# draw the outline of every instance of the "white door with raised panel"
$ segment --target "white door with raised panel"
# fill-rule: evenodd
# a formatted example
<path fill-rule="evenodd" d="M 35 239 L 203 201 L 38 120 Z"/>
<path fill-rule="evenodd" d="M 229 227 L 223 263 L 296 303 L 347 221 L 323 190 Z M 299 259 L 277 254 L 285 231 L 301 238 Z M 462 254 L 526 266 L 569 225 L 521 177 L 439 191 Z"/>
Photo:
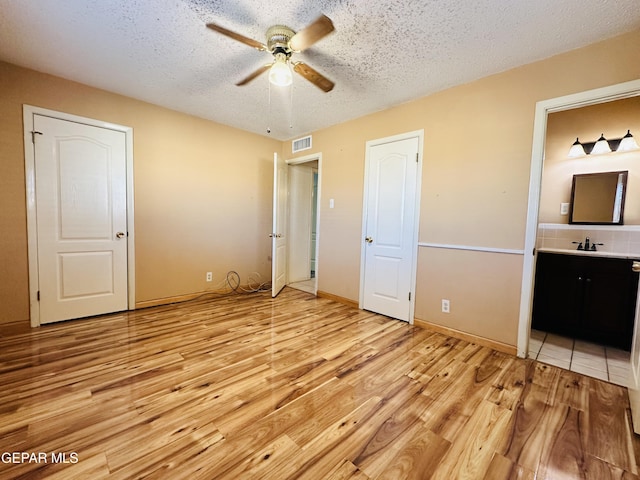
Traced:
<path fill-rule="evenodd" d="M 124 132 L 34 114 L 34 144 L 35 194 L 37 218 L 37 248 L 40 307 L 40 324 L 125 310 L 128 308 L 127 262 L 127 208 L 126 141 Z"/>
<path fill-rule="evenodd" d="M 390 141 L 372 142 L 367 143 L 364 227 L 363 232 L 363 265 L 361 273 L 361 308 L 383 314 L 404 321 L 410 321 L 412 313 L 412 289 L 415 284 L 415 261 L 417 241 L 417 204 L 419 136 Z"/>
<path fill-rule="evenodd" d="M 272 239 L 272 297 L 276 297 L 287 283 L 287 238 L 285 234 L 287 225 L 287 163 L 274 152 L 274 172 L 273 195 L 273 215 L 272 232 L 270 236 Z"/>

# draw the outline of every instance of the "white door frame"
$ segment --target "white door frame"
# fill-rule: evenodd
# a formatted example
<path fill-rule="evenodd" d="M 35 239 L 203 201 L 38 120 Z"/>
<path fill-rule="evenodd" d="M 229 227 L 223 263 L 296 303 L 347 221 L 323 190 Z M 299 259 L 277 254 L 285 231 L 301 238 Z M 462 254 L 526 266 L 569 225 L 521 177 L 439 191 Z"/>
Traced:
<path fill-rule="evenodd" d="M 40 327 L 40 311 L 38 298 L 39 284 L 38 260 L 37 223 L 35 173 L 35 149 L 32 139 L 34 128 L 34 114 L 122 132 L 125 134 L 126 150 L 127 204 L 127 247 L 128 263 L 127 268 L 128 288 L 128 309 L 132 311 L 135 307 L 135 254 L 133 176 L 133 128 L 65 113 L 28 105 L 23 105 L 24 142 L 27 213 L 27 225 L 30 319 L 31 327 Z"/>
<path fill-rule="evenodd" d="M 545 140 L 546 140 L 547 118 L 549 113 L 577 108 L 640 95 L 640 79 L 538 102 L 535 111 L 527 216 L 519 318 L 517 348 L 517 355 L 522 358 L 527 358 L 531 319 L 534 273 L 534 251 L 537 233 Z"/>
<path fill-rule="evenodd" d="M 316 261 L 316 268 L 315 272 L 316 284 L 316 294 L 317 292 L 317 282 L 319 278 L 319 256 L 320 234 L 321 202 L 322 165 L 322 153 L 318 152 L 303 156 L 294 158 L 285 161 L 287 165 L 297 165 L 311 162 L 317 160 L 318 164 L 318 173 L 317 196 L 316 201 L 317 205 L 316 222 L 316 245 L 315 249 Z"/>
<path fill-rule="evenodd" d="M 413 246 L 411 272 L 411 290 L 412 294 L 409 303 L 410 307 L 408 323 L 414 324 L 416 290 L 417 268 L 419 236 L 422 173 L 423 159 L 424 130 L 422 129 L 378 139 L 366 142 L 363 203 L 362 230 L 361 239 L 361 243 L 359 308 L 362 309 L 364 304 L 364 286 L 366 251 L 364 239 L 367 234 L 367 200 L 369 196 L 369 177 L 370 149 L 375 146 L 404 140 L 418 137 L 418 150 L 419 158 L 416 176 L 416 191 L 414 221 Z"/>

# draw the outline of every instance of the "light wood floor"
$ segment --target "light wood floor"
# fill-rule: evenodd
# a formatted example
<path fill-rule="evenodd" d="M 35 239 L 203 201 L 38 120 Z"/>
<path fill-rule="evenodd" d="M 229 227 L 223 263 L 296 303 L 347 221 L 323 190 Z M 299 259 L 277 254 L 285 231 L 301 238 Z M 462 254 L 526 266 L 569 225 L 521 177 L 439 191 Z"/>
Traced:
<path fill-rule="evenodd" d="M 630 426 L 628 397 L 624 388 L 530 360 L 524 360 L 287 288 L 275 299 L 259 294 L 188 303 L 54 325 L 23 332 L 0 332 L 0 478 L 121 479 L 129 478 L 192 479 L 402 479 L 406 478 L 463 479 L 638 479 Z M 44 453 L 47 462 L 11 464 L 4 452 Z M 69 464 L 52 463 L 52 453 L 64 454 Z"/>

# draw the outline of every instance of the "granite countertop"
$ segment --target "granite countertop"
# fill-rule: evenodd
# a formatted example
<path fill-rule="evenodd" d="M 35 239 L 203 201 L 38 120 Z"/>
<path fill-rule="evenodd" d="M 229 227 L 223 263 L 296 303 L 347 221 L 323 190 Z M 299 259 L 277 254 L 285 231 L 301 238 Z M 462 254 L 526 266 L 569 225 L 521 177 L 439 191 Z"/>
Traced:
<path fill-rule="evenodd" d="M 626 253 L 622 253 L 603 251 L 591 251 L 572 249 L 550 248 L 537 248 L 536 251 L 538 252 L 557 253 L 573 255 L 591 256 L 604 257 L 614 258 L 631 259 L 639 259 L 640 256 Z"/>

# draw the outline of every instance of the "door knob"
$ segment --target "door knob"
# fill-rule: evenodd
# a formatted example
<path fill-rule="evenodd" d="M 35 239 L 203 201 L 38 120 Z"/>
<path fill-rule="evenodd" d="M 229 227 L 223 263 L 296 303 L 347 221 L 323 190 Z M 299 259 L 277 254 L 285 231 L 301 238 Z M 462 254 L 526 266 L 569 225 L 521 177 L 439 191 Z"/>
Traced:
<path fill-rule="evenodd" d="M 369 236 L 368 235 L 365 239 L 366 242 L 370 244 L 373 242 L 373 238 Z"/>
<path fill-rule="evenodd" d="M 116 238 L 120 239 L 125 237 L 127 235 L 123 232 L 117 232 L 115 236 L 116 236 Z"/>
<path fill-rule="evenodd" d="M 635 272 L 640 272 L 640 262 L 638 261 L 634 261 L 632 264 L 632 271 Z"/>

